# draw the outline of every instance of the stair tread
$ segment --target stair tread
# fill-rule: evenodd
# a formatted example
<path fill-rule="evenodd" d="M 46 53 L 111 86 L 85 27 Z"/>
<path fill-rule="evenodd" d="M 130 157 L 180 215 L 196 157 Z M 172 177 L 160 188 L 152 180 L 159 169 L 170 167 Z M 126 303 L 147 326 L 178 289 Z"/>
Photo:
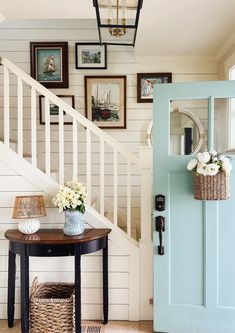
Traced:
<path fill-rule="evenodd" d="M 17 140 L 10 139 L 9 142 L 12 143 L 13 143 L 17 144 Z M 3 142 L 4 142 L 4 137 L 0 137 L 0 141 Z"/>
<path fill-rule="evenodd" d="M 127 231 L 127 227 L 125 226 L 119 226 L 122 230 Z M 131 229 L 132 231 L 137 229 L 137 227 L 135 226 L 131 226 Z"/>
<path fill-rule="evenodd" d="M 56 169 L 51 169 L 50 172 L 53 173 L 55 173 L 59 171 Z M 46 173 L 45 169 L 39 169 L 43 172 Z"/>

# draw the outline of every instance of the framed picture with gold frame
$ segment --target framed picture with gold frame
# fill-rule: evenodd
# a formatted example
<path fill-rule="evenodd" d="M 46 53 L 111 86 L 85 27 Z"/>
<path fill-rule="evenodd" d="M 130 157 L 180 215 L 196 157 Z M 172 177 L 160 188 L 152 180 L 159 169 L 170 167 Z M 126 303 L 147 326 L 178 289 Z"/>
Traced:
<path fill-rule="evenodd" d="M 126 128 L 126 76 L 85 76 L 85 107 L 86 117 L 91 121 L 101 128 Z"/>

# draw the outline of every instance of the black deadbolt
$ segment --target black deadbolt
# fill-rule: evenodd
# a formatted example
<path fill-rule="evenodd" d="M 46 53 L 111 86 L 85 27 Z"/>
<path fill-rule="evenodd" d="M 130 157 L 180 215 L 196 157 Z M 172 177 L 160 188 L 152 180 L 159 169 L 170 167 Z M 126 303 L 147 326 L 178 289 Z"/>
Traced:
<path fill-rule="evenodd" d="M 165 209 L 165 196 L 160 194 L 159 194 L 155 196 L 155 209 L 158 211 L 164 211 Z"/>

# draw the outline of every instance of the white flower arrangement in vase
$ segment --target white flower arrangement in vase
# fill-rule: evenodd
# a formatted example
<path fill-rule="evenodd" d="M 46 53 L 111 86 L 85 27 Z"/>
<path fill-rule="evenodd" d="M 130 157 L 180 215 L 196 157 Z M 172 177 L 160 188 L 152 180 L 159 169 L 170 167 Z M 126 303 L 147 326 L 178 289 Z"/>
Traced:
<path fill-rule="evenodd" d="M 60 213 L 65 212 L 65 220 L 64 233 L 68 235 L 76 235 L 80 234 L 84 231 L 84 227 L 82 215 L 85 213 L 85 207 L 87 195 L 86 192 L 85 187 L 82 183 L 74 181 L 70 181 L 63 186 L 61 186 L 59 191 L 56 196 L 52 200 L 53 204 L 58 208 Z"/>
<path fill-rule="evenodd" d="M 225 156 L 217 153 L 216 151 L 212 150 L 209 152 L 206 151 L 202 153 L 198 153 L 195 158 L 191 159 L 188 163 L 187 166 L 187 170 L 196 172 L 197 174 L 201 174 L 205 176 L 212 176 L 216 175 L 219 171 L 224 171 L 226 175 L 230 175 L 230 171 L 232 170 L 232 166 L 228 157 Z"/>
<path fill-rule="evenodd" d="M 188 162 L 187 167 L 188 170 L 193 172 L 193 182 L 194 198 L 201 200 L 222 200 L 230 198 L 229 179 L 230 173 L 232 169 L 232 165 L 229 158 L 221 154 L 218 154 L 216 151 L 212 150 L 208 152 L 198 153 L 195 158 L 192 159 Z"/>
<path fill-rule="evenodd" d="M 81 183 L 73 181 L 69 181 L 71 182 L 67 182 L 64 186 L 61 186 L 59 191 L 56 196 L 52 199 L 53 204 L 57 207 L 58 207 L 60 213 L 61 213 L 66 210 L 77 210 L 83 214 L 85 213 L 85 206 L 87 195 L 85 190 L 85 186 Z"/>

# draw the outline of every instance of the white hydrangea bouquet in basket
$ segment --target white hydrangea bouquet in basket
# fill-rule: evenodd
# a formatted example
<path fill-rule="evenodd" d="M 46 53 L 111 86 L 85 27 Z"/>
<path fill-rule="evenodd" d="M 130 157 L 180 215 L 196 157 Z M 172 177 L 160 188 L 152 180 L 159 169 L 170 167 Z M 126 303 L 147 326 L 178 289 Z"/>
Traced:
<path fill-rule="evenodd" d="M 201 200 L 222 200 L 229 199 L 230 195 L 229 181 L 230 173 L 232 169 L 232 166 L 229 158 L 221 154 L 218 154 L 216 151 L 212 150 L 208 152 L 198 153 L 195 158 L 192 159 L 188 162 L 187 167 L 188 170 L 193 172 L 193 182 L 194 198 Z"/>
<path fill-rule="evenodd" d="M 63 230 L 65 234 L 70 235 L 77 235 L 83 233 L 84 230 L 83 215 L 85 212 L 85 207 L 87 195 L 86 192 L 85 187 L 82 183 L 74 181 L 71 181 L 60 187 L 59 191 L 56 195 L 52 200 L 53 204 L 58 208 L 60 213 L 65 212 L 65 225 Z"/>

